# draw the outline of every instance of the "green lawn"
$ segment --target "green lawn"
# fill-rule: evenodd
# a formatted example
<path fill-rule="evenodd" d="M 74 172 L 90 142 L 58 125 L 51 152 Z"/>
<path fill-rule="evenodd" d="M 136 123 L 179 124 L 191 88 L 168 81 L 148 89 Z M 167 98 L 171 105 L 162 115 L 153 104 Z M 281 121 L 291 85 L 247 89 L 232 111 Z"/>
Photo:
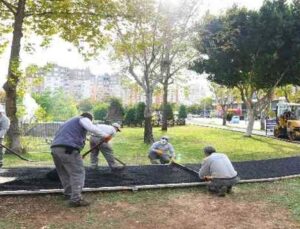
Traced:
<path fill-rule="evenodd" d="M 167 134 L 176 151 L 178 163 L 199 163 L 203 158 L 202 148 L 207 145 L 212 145 L 220 152 L 224 152 L 234 161 L 255 160 L 271 158 L 276 158 L 300 155 L 300 145 L 290 143 L 268 138 L 256 136 L 249 138 L 245 137 L 240 133 L 224 130 L 209 128 L 194 126 L 184 126 L 180 127 L 169 128 Z M 118 134 L 112 141 L 113 148 L 117 157 L 126 163 L 131 165 L 136 164 L 148 164 L 147 152 L 150 146 L 143 143 L 143 129 L 139 128 L 123 128 L 122 132 Z M 23 141 L 25 146 L 29 152 L 25 156 L 31 159 L 39 161 L 38 163 L 29 163 L 21 161 L 12 155 L 5 155 L 5 166 L 44 165 L 52 165 L 49 144 L 48 146 L 43 138 L 24 137 Z M 158 128 L 154 128 L 154 136 L 157 141 L 164 133 Z M 101 164 L 106 165 L 105 160 L 101 156 Z M 84 152 L 89 149 L 88 144 L 82 152 Z M 88 158 L 85 160 L 88 165 Z"/>

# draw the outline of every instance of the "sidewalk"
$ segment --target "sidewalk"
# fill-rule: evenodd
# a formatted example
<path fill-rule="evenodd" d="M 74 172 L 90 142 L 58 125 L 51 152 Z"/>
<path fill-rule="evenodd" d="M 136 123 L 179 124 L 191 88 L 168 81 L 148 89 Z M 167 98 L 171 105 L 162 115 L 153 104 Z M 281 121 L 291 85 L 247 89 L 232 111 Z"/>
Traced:
<path fill-rule="evenodd" d="M 247 126 L 248 122 L 243 120 L 241 120 L 239 124 L 232 124 L 228 122 L 227 122 L 226 126 L 223 126 L 222 123 L 222 119 L 218 118 L 189 118 L 191 119 L 186 119 L 186 123 L 188 124 L 195 125 L 207 126 L 208 127 L 213 127 L 222 129 L 226 129 L 240 132 L 245 133 Z M 254 126 L 252 133 L 256 135 L 265 136 L 266 136 L 266 131 L 264 131 L 260 130 L 260 121 L 255 121 Z M 272 133 L 268 133 L 268 136 L 273 136 L 273 134 Z"/>

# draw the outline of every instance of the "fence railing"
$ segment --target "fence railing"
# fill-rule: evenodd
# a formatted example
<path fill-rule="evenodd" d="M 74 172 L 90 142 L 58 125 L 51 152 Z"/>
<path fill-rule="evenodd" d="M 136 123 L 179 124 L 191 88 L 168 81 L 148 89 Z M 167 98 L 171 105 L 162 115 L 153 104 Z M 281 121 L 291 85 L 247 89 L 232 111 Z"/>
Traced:
<path fill-rule="evenodd" d="M 49 123 L 24 123 L 20 124 L 20 126 L 21 132 L 23 136 L 44 137 L 53 137 L 63 122 L 51 122 Z"/>

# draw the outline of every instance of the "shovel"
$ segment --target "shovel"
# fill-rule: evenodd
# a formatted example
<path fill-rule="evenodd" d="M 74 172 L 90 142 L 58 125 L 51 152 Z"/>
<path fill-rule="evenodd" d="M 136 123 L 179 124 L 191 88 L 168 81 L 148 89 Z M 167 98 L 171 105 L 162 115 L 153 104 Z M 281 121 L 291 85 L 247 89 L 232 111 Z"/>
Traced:
<path fill-rule="evenodd" d="M 3 147 L 4 148 L 11 153 L 15 155 L 21 159 L 25 161 L 31 162 L 35 162 L 35 161 L 28 159 L 15 152 L 9 148 L 2 144 L 0 144 L 0 147 Z"/>
<path fill-rule="evenodd" d="M 181 164 L 178 163 L 174 160 L 172 158 L 170 164 L 182 169 L 188 172 L 193 175 L 198 177 L 199 179 L 199 175 L 198 172 Z"/>

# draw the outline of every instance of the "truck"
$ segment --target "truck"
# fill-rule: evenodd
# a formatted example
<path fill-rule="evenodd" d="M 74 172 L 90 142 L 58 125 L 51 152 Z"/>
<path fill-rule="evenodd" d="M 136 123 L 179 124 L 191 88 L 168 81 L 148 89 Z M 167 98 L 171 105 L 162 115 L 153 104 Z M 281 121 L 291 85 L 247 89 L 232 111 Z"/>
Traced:
<path fill-rule="evenodd" d="M 300 104 L 296 103 L 279 102 L 277 105 L 276 110 L 276 125 L 274 129 L 274 136 L 278 138 L 289 138 L 289 140 L 293 141 L 297 139 L 300 139 Z"/>

